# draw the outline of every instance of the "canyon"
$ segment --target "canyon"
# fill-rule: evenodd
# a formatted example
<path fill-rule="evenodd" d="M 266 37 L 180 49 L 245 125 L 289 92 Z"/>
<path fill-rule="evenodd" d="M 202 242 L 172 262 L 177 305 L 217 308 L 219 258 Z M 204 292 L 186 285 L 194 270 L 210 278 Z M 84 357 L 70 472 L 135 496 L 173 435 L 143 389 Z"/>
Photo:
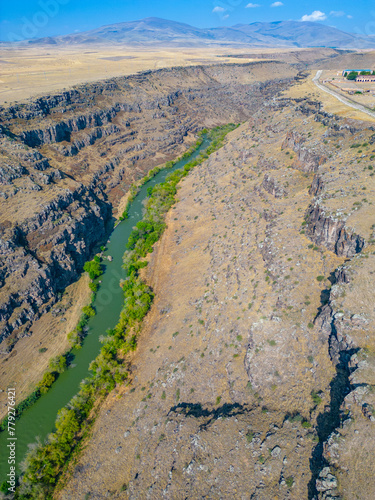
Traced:
<path fill-rule="evenodd" d="M 246 120 L 261 105 L 265 95 L 273 95 L 298 74 L 287 64 L 267 62 L 258 64 L 226 65 L 160 70 L 83 86 L 58 94 L 1 108 L 0 138 L 1 152 L 0 178 L 1 182 L 0 205 L 1 221 L 0 324 L 2 389 L 11 382 L 9 366 L 18 363 L 16 342 L 30 336 L 29 344 L 36 348 L 32 343 L 32 327 L 47 311 L 51 311 L 65 288 L 80 277 L 84 263 L 106 240 L 113 226 L 116 213 L 132 183 L 142 177 L 153 167 L 178 156 L 194 141 L 194 134 L 205 126 Z M 50 352 L 46 353 L 31 381 L 26 370 L 21 377 L 26 381 L 20 396 L 25 396 L 45 370 Z M 66 332 L 62 321 L 60 336 L 63 351 L 66 347 Z M 6 408 L 1 403 L 1 417 Z M 0 402 L 6 393 L 1 393 Z"/>
<path fill-rule="evenodd" d="M 230 122 L 241 124 L 225 138 L 225 144 L 179 183 L 175 206 L 167 214 L 167 228 L 141 272 L 156 297 L 144 320 L 136 351 L 131 355 L 129 384 L 118 384 L 102 405 L 80 455 L 70 462 L 54 493 L 55 499 L 88 498 L 232 498 L 316 500 L 374 498 L 375 492 L 372 458 L 374 439 L 375 405 L 374 378 L 375 352 L 373 290 L 375 243 L 375 125 L 368 118 L 356 119 L 328 112 L 320 99 L 304 90 L 310 75 L 287 63 L 270 61 L 239 64 L 222 64 L 157 70 L 83 85 L 59 93 L 1 107 L 0 127 L 0 254 L 1 390 L 16 377 L 8 367 L 31 355 L 47 360 L 50 353 L 38 354 L 36 325 L 53 312 L 57 327 L 43 342 L 60 342 L 62 351 L 66 346 L 66 326 L 59 313 L 73 307 L 64 290 L 77 284 L 85 262 L 104 244 L 125 205 L 130 185 L 145 176 L 150 169 L 182 154 L 195 140 L 197 131 Z M 44 360 L 32 373 L 28 369 L 16 375 L 25 397 L 46 369 Z M 4 393 L 0 394 L 1 412 L 4 417 Z"/>

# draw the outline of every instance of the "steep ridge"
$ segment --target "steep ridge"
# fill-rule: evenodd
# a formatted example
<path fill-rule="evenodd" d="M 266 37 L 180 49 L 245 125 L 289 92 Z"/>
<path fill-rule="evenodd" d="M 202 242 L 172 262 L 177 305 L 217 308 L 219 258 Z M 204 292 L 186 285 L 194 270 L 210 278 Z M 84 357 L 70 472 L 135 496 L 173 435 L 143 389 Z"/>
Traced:
<path fill-rule="evenodd" d="M 359 476 L 361 483 L 361 498 L 371 499 L 375 489 L 370 451 L 374 445 L 373 374 L 375 355 L 372 300 L 375 220 L 372 205 L 375 200 L 373 130 L 364 122 L 347 120 L 323 113 L 318 102 L 307 100 L 271 99 L 243 125 L 229 135 L 227 145 L 191 173 L 181 185 L 177 202 L 168 216 L 168 228 L 150 258 L 145 274 L 155 294 L 155 301 L 147 318 L 132 365 L 132 385 L 118 388 L 102 408 L 82 457 L 72 466 L 69 480 L 57 497 L 63 499 L 86 494 L 93 498 L 219 498 L 223 497 L 265 499 L 274 498 L 309 499 L 356 498 Z"/>
<path fill-rule="evenodd" d="M 177 156 L 194 141 L 193 134 L 204 127 L 231 121 L 238 122 L 246 119 L 261 106 L 264 95 L 275 96 L 297 73 L 286 64 L 262 63 L 258 64 L 167 69 L 80 86 L 72 90 L 1 108 L 0 131 L 0 229 L 1 233 L 0 298 L 0 333 L 2 360 L 6 362 L 17 341 L 30 334 L 34 322 L 55 303 L 62 291 L 80 275 L 84 263 L 98 246 L 104 243 L 113 225 L 113 215 L 134 180 L 141 178 L 153 167 Z M 1 372 L 6 385 L 7 371 L 5 367 Z"/>

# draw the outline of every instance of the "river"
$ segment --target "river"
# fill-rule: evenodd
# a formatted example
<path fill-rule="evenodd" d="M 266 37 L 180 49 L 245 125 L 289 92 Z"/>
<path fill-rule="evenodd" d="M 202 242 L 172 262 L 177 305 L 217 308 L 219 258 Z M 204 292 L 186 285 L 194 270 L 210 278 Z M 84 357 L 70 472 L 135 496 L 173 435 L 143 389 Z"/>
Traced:
<path fill-rule="evenodd" d="M 147 196 L 147 188 L 163 182 L 168 174 L 172 171 L 182 167 L 194 158 L 203 150 L 207 148 L 210 141 L 205 136 L 203 142 L 191 156 L 180 161 L 170 169 L 164 169 L 141 187 L 128 212 L 129 217 L 116 226 L 110 236 L 103 256 L 112 256 L 112 261 L 104 260 L 105 268 L 94 304 L 97 314 L 88 321 L 88 334 L 84 340 L 82 348 L 78 350 L 73 349 L 74 359 L 67 370 L 59 376 L 48 392 L 40 397 L 30 408 L 25 411 L 16 423 L 15 435 L 16 439 L 16 469 L 19 474 L 19 466 L 26 454 L 29 444 L 34 443 L 38 438 L 43 441 L 54 429 L 54 424 L 58 410 L 65 406 L 78 391 L 80 382 L 89 375 L 88 365 L 98 355 L 101 345 L 99 337 L 105 334 L 107 329 L 114 328 L 118 321 L 123 305 L 123 296 L 119 281 L 126 277 L 122 265 L 122 260 L 128 239 L 134 225 L 143 218 L 143 203 Z M 10 441 L 7 430 L 0 433 L 0 483 L 6 480 L 9 470 L 7 445 Z"/>

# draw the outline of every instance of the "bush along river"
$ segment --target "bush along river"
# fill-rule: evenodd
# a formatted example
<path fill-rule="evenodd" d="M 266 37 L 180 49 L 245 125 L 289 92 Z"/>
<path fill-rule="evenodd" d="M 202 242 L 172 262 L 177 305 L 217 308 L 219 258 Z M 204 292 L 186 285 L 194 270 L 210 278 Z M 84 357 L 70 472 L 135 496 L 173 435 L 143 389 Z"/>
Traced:
<path fill-rule="evenodd" d="M 102 257 L 105 264 L 103 273 L 100 277 L 100 286 L 91 305 L 84 308 L 86 334 L 80 349 L 73 349 L 61 363 L 69 362 L 68 368 L 60 374 L 54 383 L 55 375 L 50 373 L 45 375 L 41 384 L 43 394 L 15 421 L 10 423 L 0 434 L 0 467 L 1 491 L 13 498 L 50 498 L 57 482 L 79 450 L 80 444 L 90 428 L 103 398 L 118 384 L 127 383 L 127 353 L 135 349 L 142 320 L 151 306 L 153 298 L 152 289 L 139 277 L 139 269 L 147 265 L 145 258 L 165 229 L 165 215 L 175 202 L 178 182 L 193 168 L 222 146 L 225 135 L 237 126 L 231 124 L 202 132 L 198 142 L 177 160 L 166 164 L 166 168 L 152 170 L 144 179 L 141 189 L 132 187 L 129 201 L 119 224 L 114 228 Z M 100 273 L 100 259 L 96 258 L 84 267 L 92 279 Z M 95 292 L 95 282 L 89 285 Z"/>

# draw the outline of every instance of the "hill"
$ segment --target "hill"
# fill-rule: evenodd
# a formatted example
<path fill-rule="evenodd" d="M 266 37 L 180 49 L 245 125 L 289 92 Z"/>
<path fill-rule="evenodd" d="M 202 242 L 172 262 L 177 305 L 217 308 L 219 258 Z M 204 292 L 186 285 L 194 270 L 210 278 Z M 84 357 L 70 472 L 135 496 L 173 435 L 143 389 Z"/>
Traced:
<path fill-rule="evenodd" d="M 145 45 L 180 46 L 211 46 L 215 45 L 224 46 L 233 45 L 257 47 L 322 47 L 349 48 L 362 49 L 375 47 L 375 42 L 372 38 L 344 32 L 335 28 L 318 23 L 293 21 L 261 22 L 246 24 L 239 24 L 232 27 L 225 27 L 201 29 L 179 22 L 152 17 L 136 21 L 124 22 L 108 25 L 89 31 L 61 36 L 28 40 L 28 44 L 78 45 L 85 44 L 101 44 L 110 45 L 123 44 L 133 46 Z"/>

